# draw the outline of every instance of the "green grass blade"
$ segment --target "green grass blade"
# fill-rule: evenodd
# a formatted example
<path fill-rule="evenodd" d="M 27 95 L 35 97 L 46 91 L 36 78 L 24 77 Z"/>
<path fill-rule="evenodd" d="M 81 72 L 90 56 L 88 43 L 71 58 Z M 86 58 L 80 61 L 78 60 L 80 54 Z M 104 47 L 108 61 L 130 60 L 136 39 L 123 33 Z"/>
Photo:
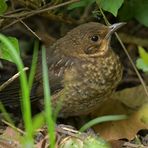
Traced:
<path fill-rule="evenodd" d="M 3 114 L 4 117 L 6 121 L 13 125 L 14 125 L 14 124 L 10 116 L 6 110 L 3 104 L 2 103 L 1 101 L 0 104 L 0 110 Z"/>
<path fill-rule="evenodd" d="M 30 72 L 29 77 L 28 83 L 30 91 L 31 90 L 34 78 L 36 70 L 37 63 L 38 57 L 39 43 L 40 42 L 36 40 L 34 44 L 34 49 L 32 61 Z"/>
<path fill-rule="evenodd" d="M 111 121 L 115 121 L 120 120 L 127 119 L 127 116 L 125 115 L 105 115 L 107 116 L 102 116 L 94 119 L 90 121 L 83 126 L 81 127 L 80 132 L 82 132 L 91 127 L 97 124 L 104 122 Z"/>
<path fill-rule="evenodd" d="M 20 57 L 16 51 L 14 46 L 13 45 L 9 40 L 8 38 L 1 34 L 0 35 L 0 40 L 7 48 L 5 49 L 9 52 L 10 56 L 17 66 L 18 70 L 19 72 L 20 70 L 20 81 L 22 96 L 22 108 L 24 123 L 25 125 L 26 135 L 25 139 L 26 137 L 25 143 L 26 141 L 27 146 L 31 146 L 30 147 L 33 145 L 32 130 L 32 125 L 31 112 L 30 101 L 29 92 L 29 88 L 28 86 L 26 73 L 27 72 L 23 71 L 24 66 Z"/>
<path fill-rule="evenodd" d="M 45 112 L 45 118 L 47 119 L 45 119 L 48 126 L 48 130 L 50 142 L 51 146 L 49 147 L 54 148 L 55 144 L 55 126 L 54 122 L 52 118 L 52 111 L 51 100 L 50 91 L 49 84 L 48 73 L 48 69 L 46 61 L 46 51 L 44 47 L 42 49 L 42 60 L 43 76 L 43 80 L 44 96 Z"/>

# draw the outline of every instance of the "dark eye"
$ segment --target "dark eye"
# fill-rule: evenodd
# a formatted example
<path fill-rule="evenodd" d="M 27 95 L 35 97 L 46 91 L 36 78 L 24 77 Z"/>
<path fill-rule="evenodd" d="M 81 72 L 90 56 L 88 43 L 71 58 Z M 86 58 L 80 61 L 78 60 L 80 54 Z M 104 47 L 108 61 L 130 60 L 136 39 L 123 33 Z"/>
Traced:
<path fill-rule="evenodd" d="M 97 42 L 99 38 L 97 35 L 95 35 L 91 37 L 91 40 L 95 42 Z"/>

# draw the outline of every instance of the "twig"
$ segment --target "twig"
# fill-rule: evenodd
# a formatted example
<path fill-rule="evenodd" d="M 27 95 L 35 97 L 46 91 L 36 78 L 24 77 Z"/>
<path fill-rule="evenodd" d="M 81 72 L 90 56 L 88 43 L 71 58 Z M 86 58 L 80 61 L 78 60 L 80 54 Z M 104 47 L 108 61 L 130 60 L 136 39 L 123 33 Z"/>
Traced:
<path fill-rule="evenodd" d="M 17 128 L 13 125 L 6 121 L 2 119 L 3 124 L 4 123 L 15 130 L 24 135 L 25 133 L 25 132 L 18 128 Z"/>
<path fill-rule="evenodd" d="M 21 72 L 19 72 L 17 73 L 5 82 L 0 86 L 0 91 L 1 91 L 11 83 L 17 78 L 18 78 Z M 22 70 L 25 71 L 29 69 L 30 68 L 26 67 Z"/>
<path fill-rule="evenodd" d="M 128 53 L 128 52 L 125 47 L 123 43 L 117 33 L 115 33 L 116 36 L 124 51 L 127 56 L 135 71 L 141 83 L 142 84 L 146 94 L 148 97 L 148 91 L 145 83 L 142 77 L 136 67 L 129 54 Z"/>
<path fill-rule="evenodd" d="M 125 53 L 128 58 L 136 73 L 142 85 L 147 96 L 148 98 L 148 89 L 147 91 L 146 85 L 142 77 L 136 67 L 129 54 L 128 53 L 128 52 L 125 47 L 123 43 L 117 33 L 115 31 L 115 34 L 117 38 Z M 110 24 L 105 15 L 101 8 L 100 7 L 100 11 L 107 25 L 111 25 Z"/>
<path fill-rule="evenodd" d="M 29 12 L 27 12 L 19 16 L 20 18 L 20 20 L 16 20 L 6 26 L 1 29 L 2 30 L 3 30 L 19 22 L 19 21 L 30 17 L 44 12 L 58 8 L 72 3 L 79 1 L 80 0 L 70 0 L 70 1 L 62 3 L 57 5 L 42 9 L 38 10 L 33 10 Z"/>
<path fill-rule="evenodd" d="M 34 12 L 32 13 L 30 12 L 27 16 L 27 17 L 31 17 L 31 16 L 45 12 L 51 10 L 64 6 L 78 1 L 80 0 L 71 0 L 54 6 L 48 7 L 50 8 L 46 8 L 39 10 L 34 10 Z"/>
<path fill-rule="evenodd" d="M 13 10 L 5 13 L 5 15 L 9 15 L 14 14 L 21 11 L 25 11 L 29 9 L 26 8 L 18 8 L 20 9 Z M 0 17 L 3 17 L 3 15 L 0 15 Z"/>
<path fill-rule="evenodd" d="M 47 18 L 56 22 L 60 22 L 68 24 L 73 24 L 76 25 L 74 24 L 78 25 L 80 22 L 75 20 L 75 19 L 72 18 L 66 15 L 64 15 L 64 16 L 59 14 L 55 14 L 51 12 L 49 15 L 49 13 L 45 13 L 41 14 L 43 17 Z"/>
<path fill-rule="evenodd" d="M 18 19 L 30 32 L 36 37 L 40 40 L 42 39 L 28 26 L 23 20 Z"/>
<path fill-rule="evenodd" d="M 65 134 L 69 136 L 71 136 L 77 138 L 82 139 L 82 137 L 78 136 L 82 133 L 78 131 L 70 128 L 68 127 L 63 127 L 57 126 L 56 131 L 60 133 Z"/>

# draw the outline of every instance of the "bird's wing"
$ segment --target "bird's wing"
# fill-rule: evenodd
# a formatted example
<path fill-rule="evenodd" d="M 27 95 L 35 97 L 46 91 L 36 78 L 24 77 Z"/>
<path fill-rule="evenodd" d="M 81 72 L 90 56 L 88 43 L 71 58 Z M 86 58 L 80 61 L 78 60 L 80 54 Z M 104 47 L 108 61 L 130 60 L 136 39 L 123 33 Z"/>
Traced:
<path fill-rule="evenodd" d="M 48 67 L 49 83 L 51 91 L 51 94 L 54 94 L 62 89 L 63 89 L 63 79 L 65 67 L 66 68 L 70 66 L 72 62 L 69 58 L 61 56 L 57 54 L 50 54 L 52 55 L 48 55 L 47 62 Z M 19 78 L 17 78 L 2 90 L 0 92 L 0 100 L 4 105 L 9 106 L 19 105 L 20 95 L 20 83 Z M 40 59 L 40 57 L 37 65 L 37 69 L 32 89 L 30 96 L 32 102 L 40 98 L 41 97 L 43 97 L 43 89 L 42 84 L 43 86 L 42 79 L 42 64 Z M 17 71 L 16 65 L 10 62 L 4 60 L 0 60 L 0 61 L 2 65 L 0 68 L 0 86 L 18 72 Z M 49 54 L 51 53 L 46 53 Z"/>
<path fill-rule="evenodd" d="M 15 80 L 6 86 L 1 90 L 0 91 L 0 101 L 6 105 L 13 104 L 15 104 L 16 100 L 16 98 L 19 98 L 19 78 L 16 78 Z M 0 59 L 0 86 L 1 86 L 13 76 L 17 73 L 17 68 L 15 64 L 10 62 L 6 60 Z"/>
<path fill-rule="evenodd" d="M 64 88 L 64 83 L 63 85 L 64 73 L 65 69 L 70 68 L 72 66 L 73 62 L 73 60 L 67 56 L 61 55 L 63 54 L 53 52 L 53 50 L 51 50 L 51 51 L 47 49 L 47 63 L 48 69 L 49 83 L 51 91 L 51 93 L 52 95 L 58 92 Z M 36 80 L 40 82 L 41 87 L 43 86 L 42 81 L 42 75 L 41 71 L 42 67 L 42 63 L 40 59 L 39 58 L 38 66 L 41 67 L 37 69 L 37 73 L 35 77 Z M 39 92 L 42 94 L 40 91 Z"/>

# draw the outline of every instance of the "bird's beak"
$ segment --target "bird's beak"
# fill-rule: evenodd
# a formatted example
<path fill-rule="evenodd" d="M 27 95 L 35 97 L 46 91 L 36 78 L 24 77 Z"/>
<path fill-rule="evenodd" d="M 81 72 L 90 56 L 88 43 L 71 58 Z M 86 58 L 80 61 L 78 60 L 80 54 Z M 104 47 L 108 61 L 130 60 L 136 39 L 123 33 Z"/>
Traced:
<path fill-rule="evenodd" d="M 110 37 L 113 33 L 127 23 L 123 22 L 119 22 L 121 23 L 116 23 L 112 25 L 109 26 L 109 31 L 105 37 L 106 39 Z"/>

